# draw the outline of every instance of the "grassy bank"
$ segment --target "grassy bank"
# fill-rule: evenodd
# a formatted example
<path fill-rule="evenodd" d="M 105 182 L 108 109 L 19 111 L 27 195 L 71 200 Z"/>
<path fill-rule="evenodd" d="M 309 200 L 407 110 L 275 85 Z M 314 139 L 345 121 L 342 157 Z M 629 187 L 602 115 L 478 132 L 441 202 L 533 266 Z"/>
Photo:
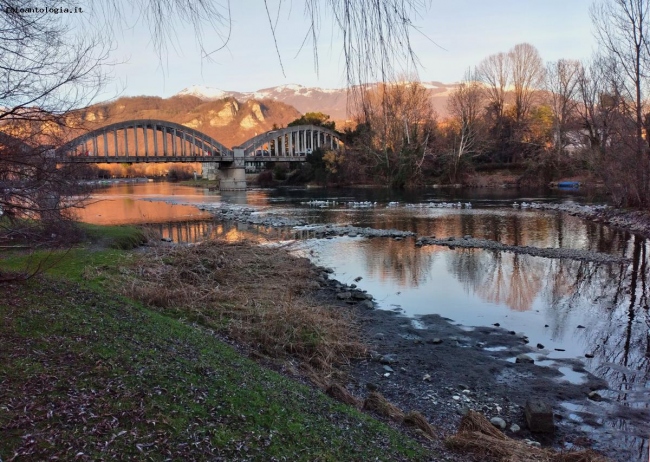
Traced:
<path fill-rule="evenodd" d="M 243 317 L 253 315 L 250 310 L 239 316 L 210 316 L 210 312 L 195 313 L 199 325 L 187 322 L 192 312 L 177 303 L 152 304 L 154 310 L 116 293 L 115 282 L 130 280 L 143 262 L 136 255 L 110 243 L 123 241 L 124 234 L 134 237 L 132 231 L 96 231 L 88 246 L 60 252 L 6 256 L 0 261 L 3 270 L 24 268 L 27 260 L 58 259 L 45 276 L 38 276 L 25 282 L 7 282 L 0 284 L 0 404 L 0 459 L 25 458 L 36 460 L 50 458 L 90 460 L 102 459 L 251 460 L 422 460 L 433 458 L 417 443 L 372 418 L 251 361 L 215 337 L 205 324 L 218 329 L 220 323 L 243 325 Z M 150 266 L 142 268 L 142 275 L 155 268 L 175 265 L 168 255 L 164 260 L 152 259 Z M 319 344 L 312 333 L 297 336 L 312 345 Z M 281 346 L 269 347 L 269 354 L 278 348 L 287 352 L 285 340 Z M 242 301 L 234 295 L 232 309 Z M 190 286 L 168 287 L 171 292 Z M 189 268 L 197 268 L 191 258 Z"/>

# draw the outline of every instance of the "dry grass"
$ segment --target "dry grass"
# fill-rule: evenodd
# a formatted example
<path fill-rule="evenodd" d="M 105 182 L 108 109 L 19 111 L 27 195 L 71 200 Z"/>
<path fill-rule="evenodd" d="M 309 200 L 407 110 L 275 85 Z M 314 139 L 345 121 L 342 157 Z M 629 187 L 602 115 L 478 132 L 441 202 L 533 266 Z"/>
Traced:
<path fill-rule="evenodd" d="M 402 422 L 404 418 L 404 413 L 399 408 L 387 401 L 384 396 L 377 392 L 371 392 L 364 402 L 363 409 L 373 411 L 380 415 L 397 422 Z"/>
<path fill-rule="evenodd" d="M 484 415 L 474 411 L 470 411 L 462 420 L 458 432 L 446 441 L 449 447 L 465 452 L 473 453 L 483 460 L 493 460 L 503 462 L 607 462 L 605 458 L 591 451 L 577 451 L 557 453 L 551 450 L 533 447 L 522 441 L 510 439 L 492 425 Z"/>
<path fill-rule="evenodd" d="M 420 413 L 416 411 L 412 411 L 404 416 L 403 423 L 408 426 L 413 427 L 420 431 L 426 438 L 431 439 L 436 438 L 436 434 L 433 427 L 429 424 L 425 417 Z"/>
<path fill-rule="evenodd" d="M 355 407 L 360 408 L 361 404 L 357 398 L 350 394 L 346 388 L 338 384 L 334 383 L 325 390 L 326 394 L 335 399 L 339 401 Z"/>
<path fill-rule="evenodd" d="M 246 242 L 234 243 L 212 241 L 192 246 L 160 246 L 140 255 L 133 264 L 113 280 L 123 293 L 146 304 L 222 332 L 264 354 L 274 357 L 293 356 L 321 371 L 365 354 L 365 347 L 359 340 L 358 331 L 351 313 L 347 310 L 315 303 L 309 294 L 308 283 L 313 281 L 314 271 L 308 260 L 294 257 L 285 252 L 257 246 Z"/>

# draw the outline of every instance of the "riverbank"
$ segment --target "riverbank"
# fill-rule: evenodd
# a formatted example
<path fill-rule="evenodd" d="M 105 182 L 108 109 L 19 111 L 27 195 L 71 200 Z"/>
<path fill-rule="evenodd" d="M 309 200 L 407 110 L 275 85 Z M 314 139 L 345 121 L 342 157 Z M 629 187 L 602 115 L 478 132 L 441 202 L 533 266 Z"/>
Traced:
<path fill-rule="evenodd" d="M 0 352 L 3 374 L 0 401 L 1 456 L 6 459 L 17 453 L 36 458 L 56 457 L 90 459 L 113 456 L 227 460 L 289 459 L 294 460 L 471 460 L 471 455 L 449 452 L 444 443 L 460 420 L 457 407 L 442 406 L 442 401 L 462 373 L 469 392 L 460 394 L 475 406 L 490 402 L 497 413 L 504 393 L 512 393 L 513 404 L 531 392 L 532 383 L 520 383 L 515 394 L 504 384 L 498 389 L 489 375 L 512 368 L 501 359 L 465 348 L 453 344 L 452 327 L 446 320 L 426 319 L 427 332 L 414 337 L 406 319 L 374 308 L 371 295 L 330 279 L 327 271 L 291 256 L 283 248 L 260 248 L 244 243 L 214 242 L 191 246 L 160 245 L 135 251 L 77 249 L 64 255 L 47 278 L 0 286 L 1 342 L 9 347 Z M 397 433 L 392 422 L 412 422 L 405 413 L 417 409 L 436 427 L 428 427 L 429 437 L 401 425 Z M 578 399 L 585 389 L 552 388 L 547 381 L 535 382 L 550 394 L 558 392 Z M 521 338 L 489 332 L 516 352 L 526 350 Z M 314 388 L 298 384 L 306 378 L 352 406 L 339 405 Z M 417 401 L 422 384 L 442 400 Z M 353 409 L 363 404 L 385 420 L 383 424 Z M 398 408 L 377 405 L 377 392 L 387 395 Z M 21 256 L 3 261 L 16 267 Z M 138 298 L 144 306 L 114 292 Z M 512 409 L 501 413 L 509 422 Z"/>
<path fill-rule="evenodd" d="M 330 399 L 318 390 L 299 382 L 297 370 L 290 379 L 291 362 L 284 355 L 274 356 L 227 336 L 227 307 L 237 294 L 226 292 L 212 326 L 197 313 L 196 319 L 189 319 L 189 313 L 174 312 L 175 303 L 147 307 L 120 294 L 114 282 L 133 269 L 133 262 L 152 250 L 123 251 L 94 243 L 64 252 L 1 255 L 0 265 L 7 275 L 34 261 L 57 260 L 46 272 L 26 280 L 20 277 L 0 283 L 0 384 L 0 460 L 27 458 L 35 461 L 53 458 L 83 460 L 113 459 L 246 460 L 437 460 L 438 456 L 430 447 L 351 407 Z M 216 271 L 218 260 L 204 260 L 204 271 Z M 318 339 L 304 336 L 296 341 L 318 344 Z M 268 368 L 246 357 L 259 359 L 261 353 Z M 192 278 L 192 274 L 173 272 L 180 279 Z M 247 287 L 238 287 L 240 294 L 250 293 Z M 204 306 L 205 315 L 216 308 Z M 278 269 L 265 259 L 269 270 Z M 174 253 L 173 245 L 162 248 Z M 304 325 L 313 332 L 316 326 Z"/>

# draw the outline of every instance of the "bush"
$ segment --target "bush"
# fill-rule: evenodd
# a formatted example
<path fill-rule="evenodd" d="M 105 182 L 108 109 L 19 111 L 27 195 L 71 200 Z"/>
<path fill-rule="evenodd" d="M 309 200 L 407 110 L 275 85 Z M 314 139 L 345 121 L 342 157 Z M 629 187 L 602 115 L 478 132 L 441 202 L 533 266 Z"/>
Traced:
<path fill-rule="evenodd" d="M 180 181 L 192 179 L 194 176 L 194 172 L 190 168 L 186 167 L 171 167 L 167 174 L 167 179 L 170 181 Z"/>
<path fill-rule="evenodd" d="M 273 175 L 272 171 L 268 170 L 266 170 L 258 175 L 257 180 L 257 184 L 261 187 L 272 187 L 276 184 L 274 180 L 273 179 Z"/>
<path fill-rule="evenodd" d="M 287 177 L 287 170 L 284 166 L 280 165 L 276 165 L 273 170 L 273 175 L 276 180 L 282 181 L 286 179 Z"/>

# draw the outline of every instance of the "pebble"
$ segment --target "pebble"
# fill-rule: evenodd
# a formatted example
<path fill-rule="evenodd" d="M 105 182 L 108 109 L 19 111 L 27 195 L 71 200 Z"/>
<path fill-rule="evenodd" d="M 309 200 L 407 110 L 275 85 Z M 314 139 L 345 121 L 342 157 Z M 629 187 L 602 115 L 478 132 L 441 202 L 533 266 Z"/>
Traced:
<path fill-rule="evenodd" d="M 383 364 L 393 364 L 398 362 L 398 361 L 395 355 L 391 354 L 387 354 L 382 356 L 381 355 L 380 362 Z"/>
<path fill-rule="evenodd" d="M 456 401 L 458 401 L 462 398 L 459 397 L 461 396 L 456 395 L 452 396 L 452 399 Z"/>
<path fill-rule="evenodd" d="M 516 361 L 514 362 L 519 363 L 530 364 L 534 363 L 534 359 L 529 356 L 525 354 L 521 354 L 516 357 Z"/>
<path fill-rule="evenodd" d="M 584 356 L 589 359 L 590 359 L 594 358 L 594 355 L 590 353 L 586 353 Z"/>
<path fill-rule="evenodd" d="M 370 309 L 374 309 L 374 305 L 372 301 L 368 300 L 365 300 L 361 302 L 360 301 L 359 306 L 362 308 L 372 310 Z"/>
<path fill-rule="evenodd" d="M 394 371 L 390 366 L 386 365 L 383 366 L 384 371 L 389 372 L 394 372 Z"/>
<path fill-rule="evenodd" d="M 335 296 L 340 300 L 348 300 L 352 298 L 352 294 L 349 292 L 340 292 Z"/>
<path fill-rule="evenodd" d="M 490 422 L 496 427 L 502 430 L 505 430 L 506 426 L 506 421 L 499 417 L 494 417 L 490 419 Z"/>
<path fill-rule="evenodd" d="M 602 396 L 597 392 L 596 391 L 592 391 L 588 394 L 588 398 L 591 400 L 596 401 L 600 401 L 602 400 Z"/>
<path fill-rule="evenodd" d="M 537 346 L 538 349 L 544 349 L 544 345 L 540 343 L 538 343 Z"/>
<path fill-rule="evenodd" d="M 511 424 L 510 430 L 512 433 L 516 433 L 520 431 L 521 429 L 519 425 L 515 424 L 513 424 L 512 426 Z"/>
<path fill-rule="evenodd" d="M 442 339 L 438 338 L 435 338 L 427 342 L 428 343 L 436 345 L 443 343 Z"/>

